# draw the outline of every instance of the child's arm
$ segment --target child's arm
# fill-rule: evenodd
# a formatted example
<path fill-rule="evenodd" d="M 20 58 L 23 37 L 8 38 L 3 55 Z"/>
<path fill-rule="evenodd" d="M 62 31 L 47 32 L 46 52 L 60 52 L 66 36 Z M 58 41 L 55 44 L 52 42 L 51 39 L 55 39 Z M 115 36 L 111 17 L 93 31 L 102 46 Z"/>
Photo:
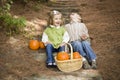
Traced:
<path fill-rule="evenodd" d="M 63 36 L 63 40 L 61 44 L 60 45 L 60 46 L 64 46 L 67 42 L 68 44 L 69 38 L 69 36 L 67 31 L 66 31 Z"/>
<path fill-rule="evenodd" d="M 83 34 L 81 35 L 81 39 L 84 40 L 88 39 L 89 37 L 88 30 L 85 24 L 83 24 Z"/>
<path fill-rule="evenodd" d="M 50 42 L 49 42 L 47 34 L 44 32 L 43 33 L 42 37 L 42 41 L 45 45 L 50 44 L 52 43 Z"/>

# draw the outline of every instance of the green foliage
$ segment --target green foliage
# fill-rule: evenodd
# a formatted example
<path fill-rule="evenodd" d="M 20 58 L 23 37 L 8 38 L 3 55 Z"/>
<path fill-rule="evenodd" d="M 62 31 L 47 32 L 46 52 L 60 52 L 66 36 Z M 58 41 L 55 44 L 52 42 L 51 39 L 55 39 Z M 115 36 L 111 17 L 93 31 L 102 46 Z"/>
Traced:
<path fill-rule="evenodd" d="M 6 14 L 0 16 L 0 20 L 2 20 L 2 27 L 3 25 L 2 29 L 3 28 L 6 30 L 7 34 L 11 35 L 15 33 L 19 33 L 23 31 L 23 29 L 26 25 L 26 19 L 22 17 L 20 18 L 15 18 L 10 15 Z"/>
<path fill-rule="evenodd" d="M 0 22 L 1 26 L 0 24 L 1 27 L 0 28 L 6 29 L 5 30 L 8 35 L 11 35 L 15 33 L 21 33 L 19 32 L 23 31 L 23 29 L 26 25 L 26 19 L 22 17 L 20 18 L 16 18 L 11 16 L 9 11 L 10 11 L 11 6 L 13 2 L 13 0 L 7 0 L 3 1 L 2 5 L 3 4 L 0 8 Z"/>
<path fill-rule="evenodd" d="M 11 4 L 14 2 L 11 0 L 6 0 L 6 1 L 1 4 L 3 4 L 1 8 L 0 6 L 0 15 L 4 14 L 8 14 L 10 10 L 11 6 Z"/>

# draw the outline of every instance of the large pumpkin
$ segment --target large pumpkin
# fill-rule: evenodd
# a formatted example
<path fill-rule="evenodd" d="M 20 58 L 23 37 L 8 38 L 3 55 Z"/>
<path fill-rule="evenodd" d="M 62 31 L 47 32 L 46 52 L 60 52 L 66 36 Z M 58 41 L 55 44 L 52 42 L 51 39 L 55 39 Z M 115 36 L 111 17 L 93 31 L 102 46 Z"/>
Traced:
<path fill-rule="evenodd" d="M 79 52 L 74 52 L 73 55 L 73 59 L 77 59 L 82 57 L 81 56 Z"/>
<path fill-rule="evenodd" d="M 41 40 L 39 43 L 40 48 L 43 48 L 41 49 L 45 48 L 45 46 L 43 42 Z"/>
<path fill-rule="evenodd" d="M 33 50 L 37 50 L 39 47 L 39 41 L 37 40 L 30 40 L 29 44 L 29 48 Z"/>
<path fill-rule="evenodd" d="M 60 61 L 67 60 L 69 59 L 69 54 L 66 52 L 59 52 L 57 55 L 57 60 L 62 60 Z"/>

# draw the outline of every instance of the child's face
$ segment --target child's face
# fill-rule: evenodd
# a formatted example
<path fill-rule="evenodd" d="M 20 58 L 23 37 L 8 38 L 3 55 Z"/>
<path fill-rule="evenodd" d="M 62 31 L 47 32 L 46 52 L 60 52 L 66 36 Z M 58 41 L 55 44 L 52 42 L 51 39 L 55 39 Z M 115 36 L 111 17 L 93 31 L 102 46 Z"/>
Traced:
<path fill-rule="evenodd" d="M 78 21 L 76 22 L 81 21 L 81 16 L 79 14 L 75 13 L 71 13 L 70 16 L 71 21 Z"/>
<path fill-rule="evenodd" d="M 60 14 L 56 14 L 58 15 L 54 15 L 53 20 L 53 25 L 58 26 L 60 26 L 62 22 L 62 15 Z"/>
<path fill-rule="evenodd" d="M 75 13 L 71 13 L 70 16 L 71 21 L 74 17 Z"/>

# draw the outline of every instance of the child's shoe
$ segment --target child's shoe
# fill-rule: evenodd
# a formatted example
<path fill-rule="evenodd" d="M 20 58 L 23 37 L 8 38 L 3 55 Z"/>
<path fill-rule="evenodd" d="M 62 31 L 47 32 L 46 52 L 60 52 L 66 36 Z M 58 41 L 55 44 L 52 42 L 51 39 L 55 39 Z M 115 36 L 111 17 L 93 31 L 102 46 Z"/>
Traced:
<path fill-rule="evenodd" d="M 92 61 L 91 65 L 92 67 L 92 69 L 97 69 L 96 61 Z"/>
<path fill-rule="evenodd" d="M 57 67 L 56 63 L 55 62 L 53 63 L 52 64 L 53 67 Z"/>
<path fill-rule="evenodd" d="M 83 61 L 83 68 L 86 69 L 91 69 L 91 67 L 88 62 L 89 61 L 84 60 L 86 61 Z"/>
<path fill-rule="evenodd" d="M 46 66 L 47 68 L 51 68 L 53 66 L 52 63 L 47 63 Z"/>

